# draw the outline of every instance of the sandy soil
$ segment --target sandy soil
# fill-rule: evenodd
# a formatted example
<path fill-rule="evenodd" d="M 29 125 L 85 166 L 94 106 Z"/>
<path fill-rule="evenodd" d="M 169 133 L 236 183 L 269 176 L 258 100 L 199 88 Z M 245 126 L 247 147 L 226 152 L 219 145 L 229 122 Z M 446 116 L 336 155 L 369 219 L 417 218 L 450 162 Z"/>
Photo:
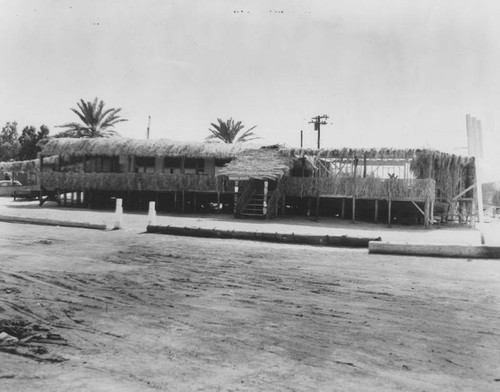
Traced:
<path fill-rule="evenodd" d="M 147 216 L 135 216 L 141 224 L 130 224 L 126 230 L 106 231 L 0 223 L 1 260 L 0 265 L 0 328 L 21 339 L 17 344 L 0 345 L 0 390 L 5 391 L 328 391 L 491 391 L 500 388 L 500 264 L 498 260 L 467 260 L 368 255 L 368 251 L 144 234 L 139 228 Z M 83 211 L 91 222 L 104 218 L 105 213 Z M 458 236 L 477 232 L 457 230 Z"/>

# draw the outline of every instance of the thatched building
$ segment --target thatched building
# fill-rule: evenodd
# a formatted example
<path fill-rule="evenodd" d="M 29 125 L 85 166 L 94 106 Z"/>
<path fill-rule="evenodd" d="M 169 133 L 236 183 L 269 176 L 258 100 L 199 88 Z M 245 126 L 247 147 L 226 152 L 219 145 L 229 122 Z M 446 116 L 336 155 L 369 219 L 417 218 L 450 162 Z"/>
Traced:
<path fill-rule="evenodd" d="M 49 139 L 40 155 L 40 177 L 41 189 L 51 194 L 54 199 L 64 202 L 69 195 L 78 203 L 90 206 L 110 205 L 113 198 L 124 198 L 124 207 L 135 208 L 147 205 L 147 201 L 156 201 L 160 210 L 196 211 L 207 210 L 232 210 L 236 216 L 273 217 L 280 214 L 298 213 L 337 216 L 344 218 L 394 222 L 421 222 L 427 225 L 434 220 L 433 213 L 437 203 L 460 203 L 470 209 L 473 197 L 471 188 L 474 168 L 473 159 L 446 154 L 434 150 L 352 149 L 328 149 L 314 150 L 272 146 L 260 148 L 243 144 L 203 143 L 184 143 L 165 140 L 141 140 L 122 138 L 96 139 L 61 139 Z M 58 156 L 57 163 L 46 164 L 46 158 Z"/>

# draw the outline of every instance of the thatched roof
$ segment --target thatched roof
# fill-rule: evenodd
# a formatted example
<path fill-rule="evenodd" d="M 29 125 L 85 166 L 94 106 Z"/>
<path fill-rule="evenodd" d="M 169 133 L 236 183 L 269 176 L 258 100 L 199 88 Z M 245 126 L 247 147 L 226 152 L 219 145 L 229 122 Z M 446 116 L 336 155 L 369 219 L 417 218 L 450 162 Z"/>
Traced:
<path fill-rule="evenodd" d="M 372 159 L 401 159 L 410 160 L 421 155 L 430 155 L 434 156 L 439 155 L 451 155 L 432 149 L 405 149 L 383 148 L 369 148 L 365 149 L 361 148 L 337 148 L 313 149 L 307 148 L 281 147 L 280 151 L 283 155 L 295 157 L 310 156 L 325 158 L 361 158 L 365 156 Z"/>
<path fill-rule="evenodd" d="M 218 172 L 217 175 L 225 175 L 232 179 L 244 180 L 253 179 L 265 180 L 264 179 L 276 180 L 289 173 L 293 162 L 293 158 L 284 156 L 276 149 L 268 149 L 265 148 L 257 150 L 248 150 L 243 152 Z"/>
<path fill-rule="evenodd" d="M 40 166 L 40 162 L 38 158 L 33 160 L 18 161 L 0 162 L 0 171 L 7 172 L 31 172 L 38 171 Z M 44 163 L 56 163 L 59 157 L 53 156 L 45 158 Z"/>
<path fill-rule="evenodd" d="M 243 143 L 230 144 L 209 142 L 202 143 L 198 142 L 181 142 L 164 139 L 136 139 L 128 138 L 114 137 L 110 138 L 76 139 L 72 138 L 54 138 L 46 141 L 41 152 L 43 156 L 57 155 L 70 156 L 107 156 L 130 155 L 146 157 L 160 156 L 179 157 L 202 158 L 234 158 L 238 153 L 253 147 Z"/>

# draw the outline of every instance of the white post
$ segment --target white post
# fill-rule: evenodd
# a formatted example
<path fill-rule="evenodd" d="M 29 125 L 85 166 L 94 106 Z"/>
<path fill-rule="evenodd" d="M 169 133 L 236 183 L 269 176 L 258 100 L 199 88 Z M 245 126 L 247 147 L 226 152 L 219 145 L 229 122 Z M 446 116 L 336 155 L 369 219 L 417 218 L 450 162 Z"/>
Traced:
<path fill-rule="evenodd" d="M 115 224 L 114 228 L 117 229 L 121 229 L 123 225 L 123 216 L 122 199 L 118 198 L 116 199 L 115 216 Z"/>
<path fill-rule="evenodd" d="M 483 197 L 482 190 L 482 159 L 483 155 L 482 136 L 481 122 L 475 118 L 467 114 L 466 119 L 468 142 L 468 147 L 469 155 L 475 156 L 475 165 L 476 187 L 478 218 L 479 222 L 478 227 L 480 232 L 481 244 L 485 244 L 484 229 Z"/>
<path fill-rule="evenodd" d="M 149 203 L 148 222 L 148 226 L 151 225 L 156 225 L 156 216 L 155 203 L 154 201 L 150 201 Z"/>

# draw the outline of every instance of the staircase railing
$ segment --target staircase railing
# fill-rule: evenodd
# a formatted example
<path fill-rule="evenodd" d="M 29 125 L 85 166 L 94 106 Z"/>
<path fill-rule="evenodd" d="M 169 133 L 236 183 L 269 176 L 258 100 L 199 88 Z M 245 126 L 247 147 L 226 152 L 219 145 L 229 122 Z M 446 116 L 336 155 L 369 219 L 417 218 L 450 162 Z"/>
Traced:
<path fill-rule="evenodd" d="M 276 189 L 269 195 L 268 196 L 267 209 L 266 218 L 271 219 L 277 216 L 277 211 L 280 199 L 284 193 L 284 182 L 280 179 L 278 182 Z"/>
<path fill-rule="evenodd" d="M 256 192 L 257 191 L 256 182 L 254 181 L 249 181 L 247 185 L 242 193 L 238 198 L 235 210 L 235 216 L 238 218 L 245 208 Z"/>

